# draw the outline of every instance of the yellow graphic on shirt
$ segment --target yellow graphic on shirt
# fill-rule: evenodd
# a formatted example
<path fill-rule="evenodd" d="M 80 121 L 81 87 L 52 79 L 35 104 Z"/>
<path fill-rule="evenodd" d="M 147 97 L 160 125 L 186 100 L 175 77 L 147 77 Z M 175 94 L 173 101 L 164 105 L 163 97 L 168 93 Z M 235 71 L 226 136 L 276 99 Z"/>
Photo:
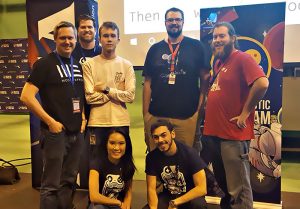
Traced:
<path fill-rule="evenodd" d="M 214 81 L 214 82 L 211 87 L 210 90 L 211 91 L 220 91 L 221 89 L 220 85 L 219 84 L 219 77 L 221 73 L 225 73 L 229 70 L 227 68 L 223 67 L 221 70 L 220 74 L 219 72 L 215 80 Z"/>

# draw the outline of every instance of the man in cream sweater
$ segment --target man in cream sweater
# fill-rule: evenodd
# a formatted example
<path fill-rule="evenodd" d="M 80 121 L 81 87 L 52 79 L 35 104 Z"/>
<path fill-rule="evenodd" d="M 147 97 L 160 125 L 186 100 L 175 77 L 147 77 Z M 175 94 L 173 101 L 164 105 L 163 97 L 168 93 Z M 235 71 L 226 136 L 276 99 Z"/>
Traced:
<path fill-rule="evenodd" d="M 89 132 L 87 135 L 92 146 L 95 145 L 100 146 L 103 139 L 107 134 L 107 130 L 112 127 L 121 127 L 125 132 L 129 132 L 130 119 L 128 111 L 126 107 L 126 103 L 132 103 L 135 97 L 135 85 L 136 81 L 133 66 L 129 61 L 116 55 L 116 47 L 120 40 L 119 35 L 119 27 L 113 22 L 104 22 L 99 29 L 99 40 L 102 46 L 102 54 L 89 59 L 82 65 L 83 69 L 86 102 L 91 105 L 91 110 L 88 123 L 88 128 Z"/>

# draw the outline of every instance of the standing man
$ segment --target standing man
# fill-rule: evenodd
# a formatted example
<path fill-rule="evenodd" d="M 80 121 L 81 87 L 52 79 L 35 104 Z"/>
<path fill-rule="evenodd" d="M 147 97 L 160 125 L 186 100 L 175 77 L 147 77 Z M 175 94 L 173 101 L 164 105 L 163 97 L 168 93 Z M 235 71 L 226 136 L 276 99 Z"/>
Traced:
<path fill-rule="evenodd" d="M 76 30 L 73 24 L 63 21 L 54 27 L 54 40 L 56 44 L 56 50 L 45 57 L 38 60 L 33 66 L 33 70 L 24 87 L 21 96 L 21 101 L 35 114 L 41 119 L 41 143 L 43 158 L 43 171 L 41 183 L 41 190 L 40 209 L 68 209 L 72 208 L 72 188 L 77 176 L 82 145 L 83 143 L 83 132 L 85 128 L 86 122 L 85 116 L 83 110 L 84 95 L 82 71 L 80 65 L 71 55 L 76 43 Z M 38 92 L 40 95 L 41 105 L 35 97 Z"/>
<path fill-rule="evenodd" d="M 241 51 L 237 50 L 237 39 L 235 31 L 232 25 L 226 22 L 222 22 L 215 25 L 213 31 L 212 49 L 216 61 L 213 67 L 214 75 L 212 79 L 212 83 L 207 100 L 204 130 L 205 139 L 203 142 L 204 147 L 212 156 L 213 169 L 219 185 L 225 193 L 225 197 L 221 201 L 221 208 L 226 209 L 248 209 L 253 208 L 253 202 L 252 191 L 250 183 L 250 167 L 248 159 L 248 155 L 250 139 L 254 139 L 254 113 L 255 107 L 259 101 L 264 96 L 269 84 L 264 72 L 251 56 Z"/>
<path fill-rule="evenodd" d="M 88 123 L 90 136 L 89 137 L 91 145 L 100 145 L 103 136 L 107 135 L 107 131 L 112 127 L 120 127 L 127 133 L 129 133 L 130 117 L 125 103 L 132 103 L 135 97 L 135 83 L 136 81 L 133 66 L 129 61 L 116 55 L 116 47 L 120 40 L 119 35 L 119 27 L 113 22 L 104 22 L 99 29 L 99 33 L 100 37 L 99 40 L 102 46 L 102 53 L 95 57 L 87 60 L 83 65 L 86 102 L 91 105 L 91 111 Z"/>
<path fill-rule="evenodd" d="M 77 21 L 78 41 L 74 50 L 72 56 L 76 59 L 81 63 L 83 63 L 90 57 L 94 57 L 100 54 L 102 49 L 101 47 L 95 39 L 96 31 L 96 23 L 93 17 L 88 15 L 84 14 L 80 15 Z M 90 144 L 88 140 L 84 140 L 84 146 L 80 162 L 80 167 L 79 171 L 80 175 L 80 188 L 88 188 L 89 162 Z M 89 119 L 90 111 L 90 106 L 85 101 L 84 107 L 86 118 Z"/>
<path fill-rule="evenodd" d="M 92 57 L 96 56 L 100 54 L 102 49 L 100 45 L 96 43 L 95 37 L 96 33 L 96 24 L 94 18 L 88 15 L 84 14 L 85 15 L 80 15 L 77 21 L 78 31 L 78 41 L 72 55 L 76 59 L 81 63 L 85 62 L 87 57 Z"/>
<path fill-rule="evenodd" d="M 183 209 L 200 209 L 207 208 L 204 196 L 206 193 L 206 181 L 204 169 L 205 165 L 194 149 L 176 140 L 175 139 L 176 135 L 172 124 L 165 120 L 158 120 L 156 123 L 152 124 L 151 129 L 152 139 L 157 146 L 158 147 L 146 155 L 146 172 L 148 205 L 150 209 L 170 209 L 174 208 Z M 156 183 L 159 179 L 163 184 L 163 192 L 157 194 L 156 189 Z"/>
<path fill-rule="evenodd" d="M 165 12 L 165 24 L 168 35 L 167 39 L 161 41 L 153 45 L 148 51 L 143 72 L 144 79 L 143 96 L 143 111 L 145 130 L 145 141 L 150 151 L 154 149 L 155 145 L 151 139 L 150 126 L 159 119 L 164 119 L 168 120 L 173 124 L 176 131 L 177 139 L 192 147 L 194 142 L 196 126 L 198 117 L 203 117 L 203 112 L 204 100 L 208 87 L 209 71 L 205 61 L 204 48 L 200 41 L 187 37 L 183 36 L 182 31 L 184 20 L 184 12 L 177 8 L 171 8 Z"/>

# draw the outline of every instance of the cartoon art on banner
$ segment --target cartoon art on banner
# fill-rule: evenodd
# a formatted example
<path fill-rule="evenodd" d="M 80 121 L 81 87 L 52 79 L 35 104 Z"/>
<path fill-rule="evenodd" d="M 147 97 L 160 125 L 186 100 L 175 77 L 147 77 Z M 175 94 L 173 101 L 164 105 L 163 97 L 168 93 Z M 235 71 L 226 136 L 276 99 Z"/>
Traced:
<path fill-rule="evenodd" d="M 54 26 L 61 21 L 67 21 L 75 24 L 77 17 L 82 14 L 87 14 L 91 16 L 95 19 L 95 27 L 98 28 L 98 4 L 97 0 L 53 0 L 49 1 L 45 0 L 26 0 L 26 7 L 27 23 L 28 33 L 28 61 L 31 68 L 37 59 L 46 55 L 55 49 L 55 45 L 53 35 Z M 31 146 L 32 160 L 32 187 L 40 187 L 40 182 L 42 170 L 42 162 L 41 149 L 39 144 L 40 130 L 40 120 L 31 113 L 30 118 Z M 86 170 L 88 165 L 84 165 L 84 166 Z M 96 41 L 98 39 L 96 33 Z"/>
<path fill-rule="evenodd" d="M 260 101 L 256 107 L 255 116 L 255 124 L 254 128 L 255 138 L 251 140 L 249 154 L 249 158 L 251 165 L 251 182 L 253 193 L 254 201 L 280 204 L 280 199 L 281 169 L 281 120 L 282 98 L 282 83 L 283 63 L 285 7 L 285 3 L 274 3 L 270 4 L 266 4 L 204 9 L 200 9 L 201 21 L 200 25 L 201 29 L 201 39 L 205 44 L 208 49 L 212 39 L 212 29 L 216 22 L 226 21 L 231 23 L 235 28 L 238 38 L 240 49 L 251 55 L 256 62 L 261 66 L 269 80 L 269 88 L 264 98 Z"/>

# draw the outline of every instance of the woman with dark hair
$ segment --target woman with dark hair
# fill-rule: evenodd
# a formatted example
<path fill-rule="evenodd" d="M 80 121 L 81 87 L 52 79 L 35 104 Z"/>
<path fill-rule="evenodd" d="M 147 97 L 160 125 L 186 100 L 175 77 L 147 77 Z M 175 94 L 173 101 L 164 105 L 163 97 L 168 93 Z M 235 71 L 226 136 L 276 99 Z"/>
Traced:
<path fill-rule="evenodd" d="M 108 133 L 98 152 L 94 154 L 91 161 L 89 177 L 89 194 L 91 203 L 88 209 L 130 209 L 132 196 L 132 179 L 136 169 L 133 161 L 132 150 L 132 146 L 129 134 L 124 132 L 119 128 L 112 128 Z"/>

